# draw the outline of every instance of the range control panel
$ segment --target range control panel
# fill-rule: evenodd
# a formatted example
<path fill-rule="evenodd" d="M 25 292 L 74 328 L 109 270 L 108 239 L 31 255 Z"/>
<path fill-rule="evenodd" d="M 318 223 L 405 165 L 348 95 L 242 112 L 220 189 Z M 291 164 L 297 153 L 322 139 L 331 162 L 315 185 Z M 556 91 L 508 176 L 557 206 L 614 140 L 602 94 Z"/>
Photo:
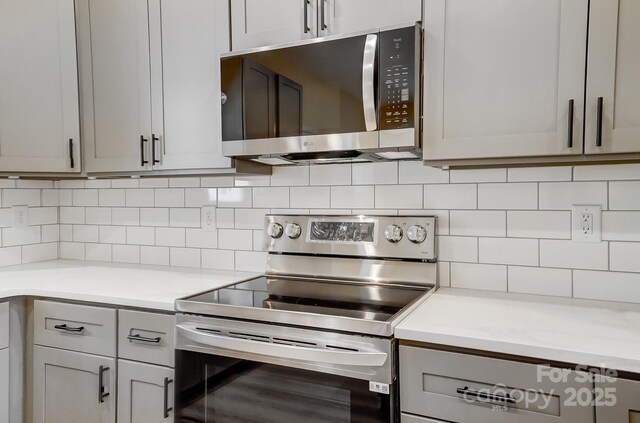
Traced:
<path fill-rule="evenodd" d="M 266 248 L 269 252 L 298 254 L 315 254 L 363 257 L 393 258 L 432 261 L 436 260 L 435 240 L 436 216 L 318 216 L 296 215 L 267 215 L 265 225 Z"/>
<path fill-rule="evenodd" d="M 416 56 L 420 53 L 416 50 L 418 39 L 416 34 L 420 31 L 419 27 L 409 27 L 395 30 L 380 32 L 379 43 L 379 102 L 380 106 L 379 125 L 381 130 L 395 129 L 414 128 L 415 120 L 414 114 L 415 110 L 416 74 L 420 72 Z"/>

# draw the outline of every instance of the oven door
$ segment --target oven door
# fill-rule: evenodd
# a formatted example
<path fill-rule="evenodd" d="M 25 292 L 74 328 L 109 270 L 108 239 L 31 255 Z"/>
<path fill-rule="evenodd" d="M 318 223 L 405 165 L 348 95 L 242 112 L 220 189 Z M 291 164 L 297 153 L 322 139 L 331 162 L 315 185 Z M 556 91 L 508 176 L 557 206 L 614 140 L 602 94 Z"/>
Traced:
<path fill-rule="evenodd" d="M 330 334 L 309 330 L 204 318 L 178 316 L 176 363 L 176 421 L 187 423 L 278 423 L 303 421 L 307 423 L 395 423 L 399 421 L 397 382 L 393 364 L 396 347 L 391 340 L 372 339 L 374 345 L 361 336 Z M 377 346 L 387 344 L 386 352 Z"/>

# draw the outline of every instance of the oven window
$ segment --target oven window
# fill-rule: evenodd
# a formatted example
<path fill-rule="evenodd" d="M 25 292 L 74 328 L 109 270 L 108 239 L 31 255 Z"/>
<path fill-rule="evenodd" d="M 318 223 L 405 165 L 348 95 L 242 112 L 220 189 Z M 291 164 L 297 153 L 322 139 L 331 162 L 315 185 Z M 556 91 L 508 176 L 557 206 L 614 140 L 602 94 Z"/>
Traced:
<path fill-rule="evenodd" d="M 293 422 L 318 423 L 392 423 L 394 388 L 391 396 L 369 392 L 369 382 L 339 376 L 225 357 L 181 351 L 176 351 L 176 422 L 193 423 L 286 423 Z"/>

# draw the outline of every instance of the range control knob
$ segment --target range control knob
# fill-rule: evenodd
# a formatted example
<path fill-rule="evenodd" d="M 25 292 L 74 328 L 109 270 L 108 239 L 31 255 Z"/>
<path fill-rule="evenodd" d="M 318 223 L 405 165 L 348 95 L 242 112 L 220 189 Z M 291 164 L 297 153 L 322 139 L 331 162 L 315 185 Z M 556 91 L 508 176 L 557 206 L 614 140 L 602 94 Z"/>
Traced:
<path fill-rule="evenodd" d="M 270 223 L 267 228 L 267 233 L 271 238 L 276 239 L 281 237 L 283 233 L 283 227 L 281 224 L 277 223 Z"/>
<path fill-rule="evenodd" d="M 414 243 L 419 244 L 425 241 L 427 237 L 427 231 L 423 226 L 419 225 L 413 225 L 408 229 L 407 233 L 407 237 L 410 241 Z"/>
<path fill-rule="evenodd" d="M 301 233 L 301 228 L 298 224 L 294 223 L 289 223 L 291 224 L 287 224 L 285 231 L 286 234 L 288 238 L 292 239 L 296 239 L 300 237 Z"/>
<path fill-rule="evenodd" d="M 390 242 L 395 243 L 399 242 L 402 238 L 403 237 L 403 233 L 402 228 L 396 225 L 392 224 L 386 227 L 385 231 L 385 235 L 386 239 Z"/>

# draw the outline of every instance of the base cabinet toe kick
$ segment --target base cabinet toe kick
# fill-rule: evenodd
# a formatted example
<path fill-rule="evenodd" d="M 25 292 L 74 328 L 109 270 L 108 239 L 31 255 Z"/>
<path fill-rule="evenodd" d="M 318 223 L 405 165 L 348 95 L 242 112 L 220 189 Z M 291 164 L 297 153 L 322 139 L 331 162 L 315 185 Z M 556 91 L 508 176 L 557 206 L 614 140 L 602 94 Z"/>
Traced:
<path fill-rule="evenodd" d="M 588 372 L 586 367 L 577 366 L 573 369 L 533 364 L 505 359 L 427 348 L 412 344 L 401 344 L 399 349 L 400 405 L 403 423 L 632 423 L 640 423 L 640 382 L 618 378 L 609 370 L 604 376 Z"/>

